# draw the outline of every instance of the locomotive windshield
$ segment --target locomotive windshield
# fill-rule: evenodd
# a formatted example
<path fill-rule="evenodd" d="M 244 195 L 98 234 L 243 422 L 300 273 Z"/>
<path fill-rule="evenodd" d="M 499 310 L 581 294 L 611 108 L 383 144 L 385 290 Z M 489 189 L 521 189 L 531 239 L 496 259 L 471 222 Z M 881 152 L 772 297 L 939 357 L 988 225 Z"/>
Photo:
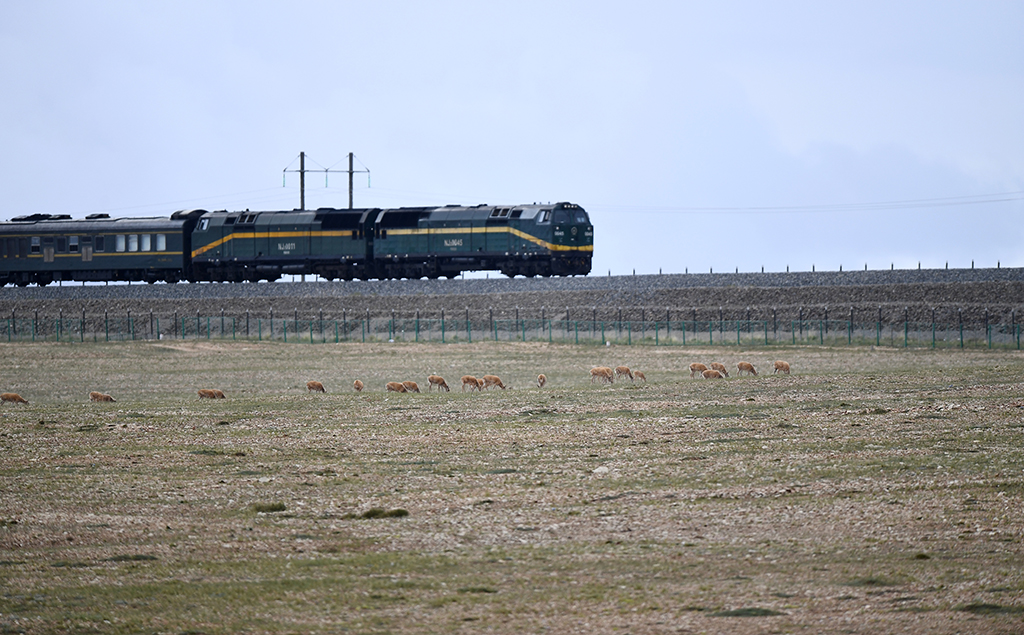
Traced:
<path fill-rule="evenodd" d="M 576 209 L 574 216 L 574 222 L 578 224 L 583 224 L 589 222 L 587 215 L 584 210 L 580 209 Z"/>

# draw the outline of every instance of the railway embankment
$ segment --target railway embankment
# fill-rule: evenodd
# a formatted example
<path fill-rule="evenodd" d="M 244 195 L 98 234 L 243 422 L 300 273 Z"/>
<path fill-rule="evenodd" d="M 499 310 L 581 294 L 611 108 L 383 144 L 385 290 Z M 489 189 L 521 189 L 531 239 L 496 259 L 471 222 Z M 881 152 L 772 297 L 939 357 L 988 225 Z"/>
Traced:
<path fill-rule="evenodd" d="M 742 320 L 849 319 L 851 308 L 857 321 L 910 321 L 978 324 L 1019 323 L 1024 305 L 1024 268 L 946 269 L 822 272 L 675 274 L 516 279 L 500 277 L 444 280 L 403 280 L 332 282 L 288 281 L 275 283 L 84 285 L 73 283 L 57 286 L 0 289 L 0 317 L 39 315 L 125 315 L 221 315 L 237 317 L 267 315 L 335 318 L 385 315 L 438 317 L 443 309 L 450 318 L 462 317 L 468 309 L 476 320 L 483 314 L 497 319 L 526 318 L 572 319 L 627 320 Z"/>

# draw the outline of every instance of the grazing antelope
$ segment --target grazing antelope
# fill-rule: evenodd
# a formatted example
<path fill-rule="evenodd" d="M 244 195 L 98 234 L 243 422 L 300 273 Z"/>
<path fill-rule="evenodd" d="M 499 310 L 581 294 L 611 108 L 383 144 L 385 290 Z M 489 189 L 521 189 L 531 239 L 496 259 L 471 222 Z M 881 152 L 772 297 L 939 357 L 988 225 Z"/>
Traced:
<path fill-rule="evenodd" d="M 476 377 L 471 375 L 466 375 L 461 377 L 462 387 L 462 391 L 465 391 L 467 385 L 469 386 L 471 391 L 479 388 Z"/>
<path fill-rule="evenodd" d="M 220 399 L 225 399 L 225 393 L 222 391 L 218 389 L 212 389 L 215 394 L 215 398 Z"/>
<path fill-rule="evenodd" d="M 595 367 L 590 370 L 592 384 L 595 380 L 600 379 L 609 383 L 614 383 L 614 371 L 609 367 Z"/>
<path fill-rule="evenodd" d="M 503 391 L 507 388 L 502 382 L 502 381 L 498 376 L 494 375 L 483 375 L 484 388 L 489 388 L 495 386 L 500 387 Z"/>
<path fill-rule="evenodd" d="M 546 383 L 547 379 L 545 375 L 543 374 L 539 374 L 537 380 L 538 386 L 539 388 L 543 388 Z"/>
<path fill-rule="evenodd" d="M 403 381 L 402 384 L 406 390 L 406 392 L 412 392 L 419 393 L 420 391 L 417 383 L 413 381 Z"/>
<path fill-rule="evenodd" d="M 790 373 L 790 366 L 788 362 L 782 361 L 775 361 L 773 374 L 777 373 L 781 370 L 784 374 L 789 375 Z"/>
<path fill-rule="evenodd" d="M 0 396 L 0 403 L 10 402 L 15 403 L 21 403 L 28 404 L 29 402 L 22 397 L 16 393 L 2 393 Z"/>
<path fill-rule="evenodd" d="M 645 376 L 643 372 L 639 371 L 633 371 L 633 374 L 636 379 L 641 380 L 645 383 L 647 383 L 646 377 Z"/>
<path fill-rule="evenodd" d="M 614 369 L 616 377 L 627 376 L 630 378 L 631 382 L 634 381 L 634 376 L 632 372 L 629 367 L 625 366 L 619 366 Z"/>
<path fill-rule="evenodd" d="M 325 393 L 326 391 L 322 383 L 318 381 L 308 381 L 306 385 L 308 391 L 313 392 L 318 392 Z"/>
<path fill-rule="evenodd" d="M 217 391 L 213 389 L 198 389 L 198 395 L 200 399 L 218 399 Z"/>
<path fill-rule="evenodd" d="M 738 375 L 745 373 L 745 372 L 756 376 L 757 374 L 756 370 L 752 364 L 745 362 L 739 362 L 737 365 L 738 371 Z"/>
<path fill-rule="evenodd" d="M 357 379 L 353 383 L 353 387 L 355 391 L 360 392 L 362 391 L 364 386 L 363 382 Z"/>
<path fill-rule="evenodd" d="M 717 370 L 726 377 L 730 376 L 729 375 L 725 366 L 720 363 L 713 362 L 709 364 L 710 369 Z"/>
<path fill-rule="evenodd" d="M 403 393 L 407 392 L 405 387 L 402 383 L 398 382 L 388 382 L 386 385 L 386 392 L 396 392 Z"/>
<path fill-rule="evenodd" d="M 94 391 L 89 393 L 90 400 L 94 402 L 116 402 L 112 396 L 96 391 Z"/>
<path fill-rule="evenodd" d="M 708 379 L 724 379 L 722 373 L 715 369 L 707 369 L 702 372 L 703 378 Z"/>
<path fill-rule="evenodd" d="M 428 391 L 432 389 L 436 386 L 439 391 L 443 388 L 446 392 L 450 392 L 450 388 L 443 377 L 436 375 L 430 375 L 428 378 Z"/>
<path fill-rule="evenodd" d="M 697 375 L 708 369 L 704 364 L 698 363 L 690 363 L 689 368 L 691 374 L 691 378 L 693 378 Z"/>

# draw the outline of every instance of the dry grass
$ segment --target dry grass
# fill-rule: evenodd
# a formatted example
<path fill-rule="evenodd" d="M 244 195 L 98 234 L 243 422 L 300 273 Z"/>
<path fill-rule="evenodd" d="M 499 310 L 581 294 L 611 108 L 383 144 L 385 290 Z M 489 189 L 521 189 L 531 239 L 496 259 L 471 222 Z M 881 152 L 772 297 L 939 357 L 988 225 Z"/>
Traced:
<path fill-rule="evenodd" d="M 0 389 L 19 392 L 32 403 L 0 408 L 0 627 L 5 632 L 181 633 L 400 632 L 804 632 L 1018 633 L 1024 625 L 1024 357 L 1015 352 L 816 348 L 730 348 L 578 347 L 538 344 L 413 345 L 333 345 L 187 342 L 90 345 L 4 345 Z M 453 381 L 464 374 L 500 374 L 511 391 L 386 394 L 386 381 L 424 381 L 432 372 Z M 710 381 L 688 379 L 691 361 L 753 362 L 762 376 Z M 624 365 L 646 372 L 649 384 L 590 385 L 589 367 Z M 775 357 L 792 363 L 792 376 L 769 376 Z M 196 388 L 225 390 L 227 400 L 197 400 Z M 118 403 L 89 403 L 90 390 L 110 393 Z M 322 380 L 329 393 L 308 394 L 305 382 Z M 359 395 L 349 388 L 357 377 L 368 385 Z M 534 386 L 540 371 L 549 377 L 545 389 Z"/>

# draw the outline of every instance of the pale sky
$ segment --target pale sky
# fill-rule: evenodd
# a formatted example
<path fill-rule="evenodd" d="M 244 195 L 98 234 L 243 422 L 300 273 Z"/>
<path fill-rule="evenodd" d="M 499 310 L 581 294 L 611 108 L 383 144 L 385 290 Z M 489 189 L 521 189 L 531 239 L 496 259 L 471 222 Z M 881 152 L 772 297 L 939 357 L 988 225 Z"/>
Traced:
<path fill-rule="evenodd" d="M 595 226 L 594 275 L 671 272 L 811 270 L 917 267 L 1024 266 L 1024 3 L 1020 2 L 360 2 L 69 2 L 7 0 L 0 7 L 0 220 L 31 213 L 109 213 L 115 216 L 164 216 L 183 208 L 276 210 L 298 207 L 298 175 L 284 173 L 304 150 L 308 168 L 346 169 L 349 151 L 372 174 L 355 176 L 356 207 L 572 201 L 587 208 Z M 347 175 L 307 175 L 306 207 L 348 206 Z"/>

